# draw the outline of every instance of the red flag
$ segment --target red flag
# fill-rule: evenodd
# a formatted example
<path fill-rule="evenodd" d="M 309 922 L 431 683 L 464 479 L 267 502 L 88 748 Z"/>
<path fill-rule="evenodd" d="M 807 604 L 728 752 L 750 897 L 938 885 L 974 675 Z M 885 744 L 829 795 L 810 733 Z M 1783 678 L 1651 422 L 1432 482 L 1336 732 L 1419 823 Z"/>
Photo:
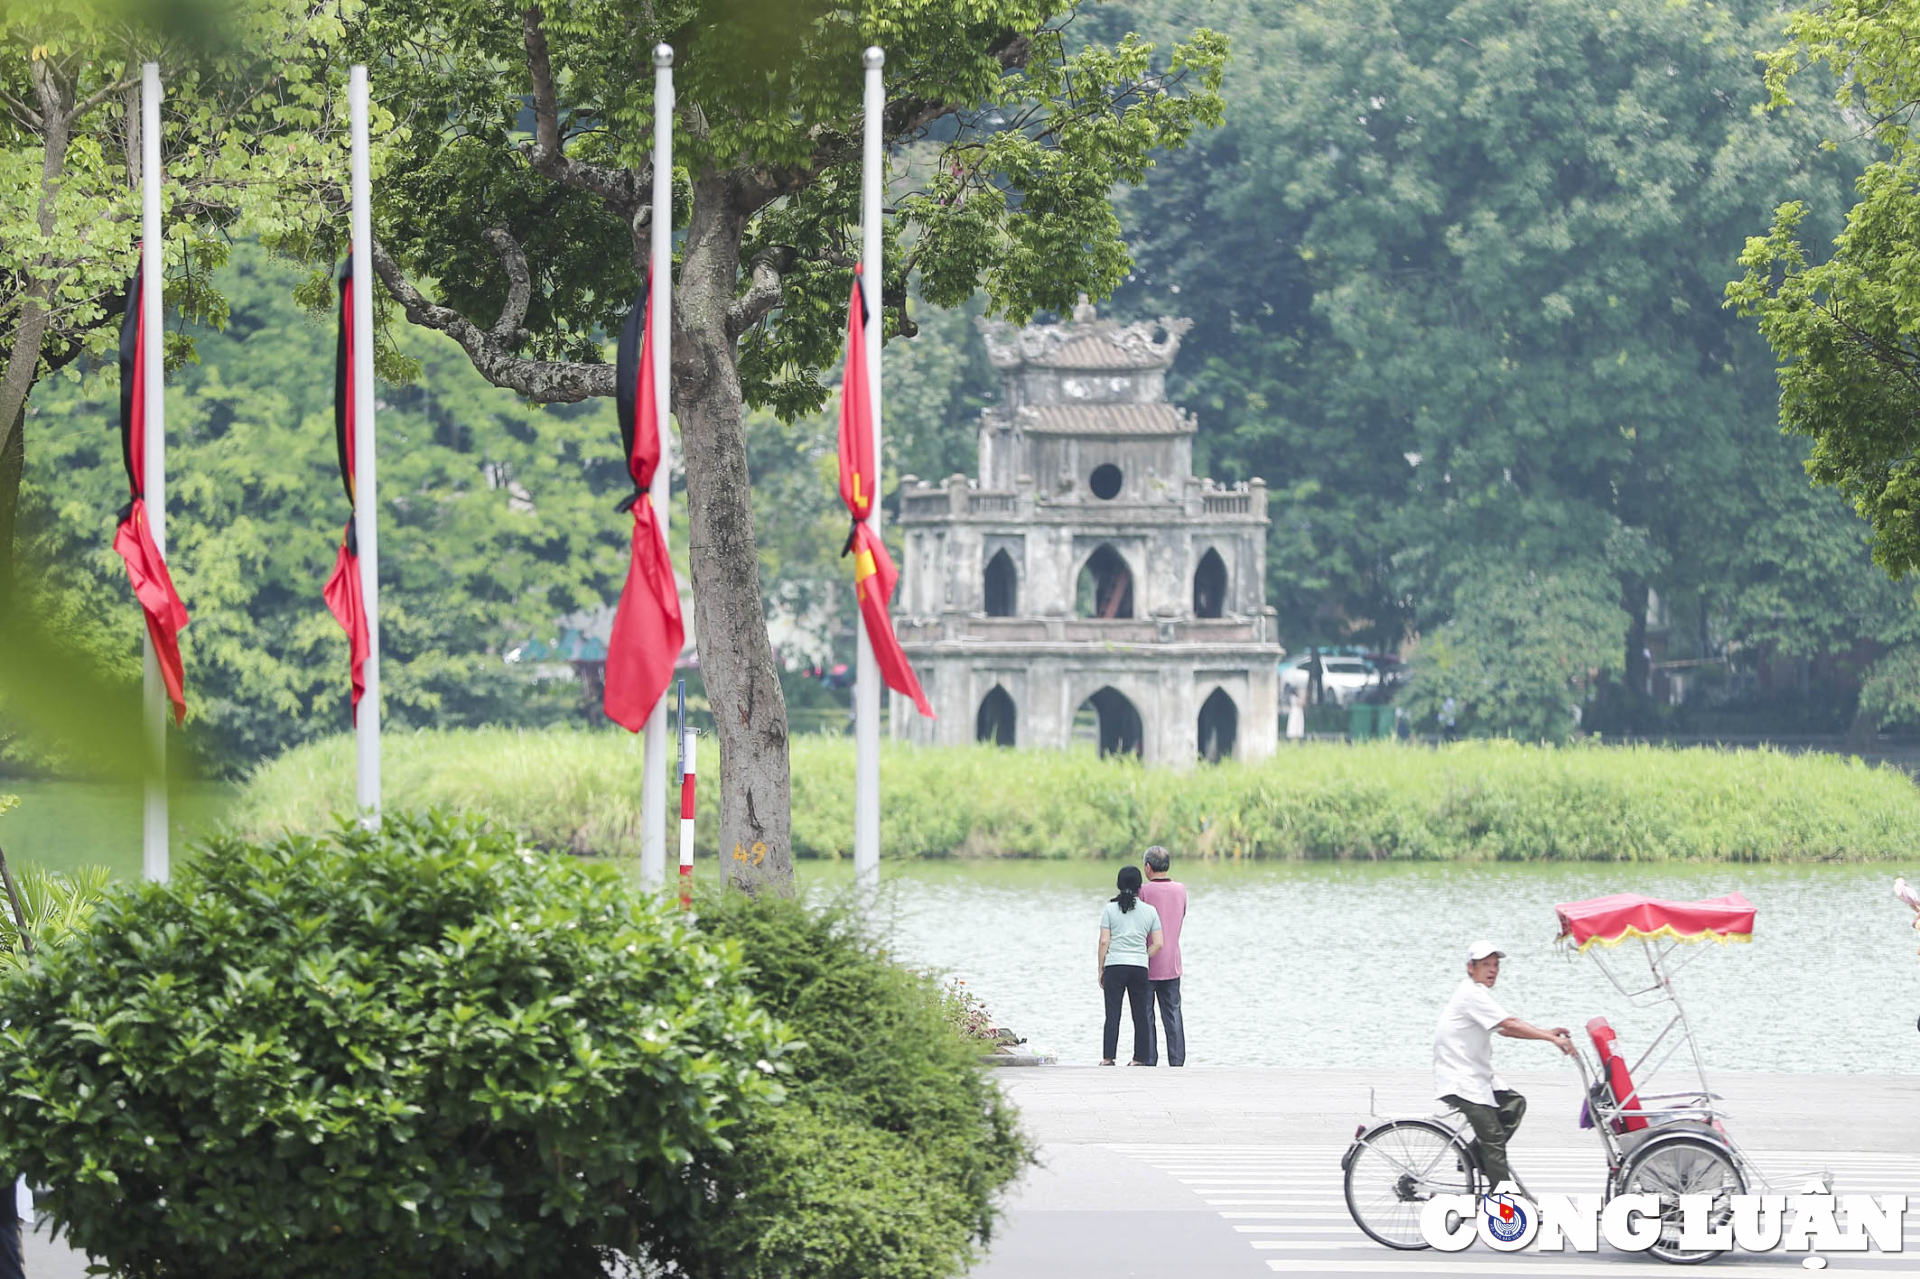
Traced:
<path fill-rule="evenodd" d="M 350 514 L 332 573 L 322 591 L 327 607 L 349 637 L 351 698 L 354 719 L 364 691 L 364 667 L 370 646 L 358 557 L 354 516 Z M 335 422 L 338 465 L 351 508 L 355 503 L 354 372 L 355 353 L 352 335 L 353 268 L 350 256 L 341 272 L 336 359 Z"/>
<path fill-rule="evenodd" d="M 189 617 L 172 582 L 166 564 L 153 537 L 144 497 L 145 394 L 144 377 L 149 357 L 142 304 L 143 268 L 137 268 L 129 287 L 120 338 L 121 430 L 124 463 L 132 499 L 120 514 L 113 547 L 126 563 L 132 588 L 142 608 L 147 629 L 177 724 L 185 720 L 184 673 L 177 632 L 189 624 Z"/>
<path fill-rule="evenodd" d="M 661 515 L 653 507 L 649 490 L 661 457 L 660 414 L 654 391 L 650 287 L 646 298 L 636 299 L 621 333 L 616 365 L 616 396 L 629 473 L 636 489 L 617 509 L 633 513 L 629 571 L 616 611 L 608 646 L 603 702 L 606 715 L 630 731 L 639 732 L 663 695 L 684 642 L 684 627 Z"/>
<path fill-rule="evenodd" d="M 911 699 L 922 716 L 934 718 L 933 711 L 908 660 L 898 642 L 888 608 L 898 574 L 883 543 L 866 522 L 878 487 L 878 462 L 873 447 L 872 408 L 864 339 L 865 306 L 859 271 L 857 266 L 850 304 L 847 360 L 843 378 L 839 436 L 840 494 L 854 521 L 845 552 L 854 554 L 856 591 L 868 639 L 886 685 Z"/>

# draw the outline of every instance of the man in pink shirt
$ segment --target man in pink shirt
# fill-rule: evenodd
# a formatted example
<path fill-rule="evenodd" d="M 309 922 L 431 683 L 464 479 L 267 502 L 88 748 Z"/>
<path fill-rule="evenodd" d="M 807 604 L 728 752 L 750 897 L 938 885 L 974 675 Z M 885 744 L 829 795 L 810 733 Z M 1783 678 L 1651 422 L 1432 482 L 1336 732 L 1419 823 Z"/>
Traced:
<path fill-rule="evenodd" d="M 1148 961 L 1148 980 L 1166 1037 L 1168 1065 L 1174 1067 L 1184 1066 L 1186 1051 L 1180 992 L 1182 968 L 1179 940 L 1187 906 L 1187 889 L 1169 877 L 1170 853 L 1159 845 L 1147 848 L 1143 858 L 1146 879 L 1139 892 L 1139 899 L 1152 905 L 1159 915 L 1165 944 Z M 1158 1065 L 1158 1037 L 1152 1033 L 1150 1022 L 1149 1055 L 1145 1065 Z"/>

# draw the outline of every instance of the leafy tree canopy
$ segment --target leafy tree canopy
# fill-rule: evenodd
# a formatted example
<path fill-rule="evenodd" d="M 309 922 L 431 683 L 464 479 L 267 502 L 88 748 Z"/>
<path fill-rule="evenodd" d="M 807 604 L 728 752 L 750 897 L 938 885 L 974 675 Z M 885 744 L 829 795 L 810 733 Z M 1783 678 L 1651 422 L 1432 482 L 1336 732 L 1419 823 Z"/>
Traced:
<path fill-rule="evenodd" d="M 121 0 L 10 0 L 0 7 L 0 257 L 9 267 L 0 277 L 0 593 L 9 586 L 16 497 L 26 454 L 23 414 L 28 395 L 44 374 L 78 360 L 106 358 L 114 346 L 140 234 L 140 66 L 146 60 L 160 63 L 165 93 L 161 118 L 167 306 L 180 317 L 219 325 L 228 305 L 210 278 L 237 233 L 259 236 L 272 244 L 302 244 L 338 206 L 341 65 L 336 53 L 355 0 L 180 0 L 160 7 Z M 184 330 L 169 330 L 165 349 L 169 366 L 192 358 L 193 343 Z"/>
<path fill-rule="evenodd" d="M 1453 582 L 1464 554 L 1504 556 L 1532 568 L 1606 561 L 1622 598 L 1718 591 L 1744 574 L 1751 525 L 1774 493 L 1747 465 L 1756 448 L 1781 463 L 1770 441 L 1773 394 L 1766 350 L 1720 303 L 1723 284 L 1749 221 L 1787 190 L 1835 226 L 1847 199 L 1846 158 L 1819 149 L 1836 118 L 1829 109 L 1762 115 L 1767 92 L 1751 52 L 1768 41 L 1773 6 L 1629 0 L 1312 0 L 1285 8 L 1242 2 L 1222 24 L 1244 45 L 1227 82 L 1231 119 L 1125 201 L 1138 261 L 1128 307 L 1196 316 L 1176 390 L 1200 412 L 1204 461 L 1226 477 L 1262 474 L 1277 492 L 1270 588 L 1286 625 L 1299 640 L 1348 630 L 1382 643 L 1455 617 Z"/>
<path fill-rule="evenodd" d="M 983 289 L 990 308 L 1017 317 L 1112 292 L 1130 265 L 1111 193 L 1142 178 L 1156 156 L 1221 118 L 1225 41 L 1204 29 L 1160 54 L 1140 39 L 1068 45 L 1079 0 L 979 0 L 959 6 L 885 0 L 851 9 L 830 0 L 603 0 L 505 9 L 464 0 L 375 0 L 351 36 L 395 116 L 377 201 L 375 267 L 410 319 L 454 336 L 487 379 L 548 403 L 613 394 L 613 371 L 599 349 L 638 289 L 654 219 L 671 218 L 681 233 L 674 287 L 673 397 L 686 464 L 695 619 L 722 758 L 721 844 L 773 849 L 742 881 L 790 886 L 790 795 L 785 707 L 763 615 L 743 408 L 765 407 L 788 419 L 825 402 L 821 370 L 838 362 L 858 242 L 863 49 L 878 44 L 888 60 L 882 131 L 890 146 L 931 143 L 934 159 L 891 188 L 881 298 L 886 330 L 905 333 L 909 279 L 935 304 L 954 305 Z M 675 209 L 651 208 L 652 47 L 663 40 L 675 49 Z"/>
<path fill-rule="evenodd" d="M 1611 571 L 1602 561 L 1568 565 L 1546 573 L 1531 572 L 1506 562 L 1492 562 L 1465 577 L 1453 598 L 1454 619 L 1422 639 L 1411 652 L 1412 685 L 1403 703 L 1421 728 L 1431 728 L 1449 701 L 1457 728 L 1471 735 L 1510 735 L 1533 740 L 1560 740 L 1576 727 L 1589 678 L 1617 658 L 1628 622 L 1618 605 Z"/>
<path fill-rule="evenodd" d="M 1766 59 L 1772 107 L 1784 111 L 1794 106 L 1793 89 L 1816 101 L 1830 92 L 1845 115 L 1831 127 L 1836 138 L 1864 129 L 1882 149 L 1857 179 L 1859 199 L 1822 262 L 1807 247 L 1809 208 L 1796 198 L 1777 208 L 1770 233 L 1750 239 L 1740 261 L 1746 272 L 1727 289 L 1742 313 L 1753 315 L 1779 358 L 1780 420 L 1787 430 L 1812 440 L 1807 469 L 1816 483 L 1836 487 L 1873 526 L 1875 560 L 1897 579 L 1920 564 L 1920 399 L 1913 381 L 1920 368 L 1920 292 L 1911 265 L 1916 222 L 1920 220 L 1920 155 L 1911 131 L 1912 106 L 1920 97 L 1920 72 L 1911 58 L 1920 20 L 1906 8 L 1856 0 L 1832 0 L 1791 16 L 1788 43 Z M 1834 75 L 1796 84 L 1822 65 Z"/>
<path fill-rule="evenodd" d="M 383 690 L 388 723 L 400 726 L 549 722 L 578 713 L 579 686 L 536 683 L 503 662 L 505 651 L 525 638 L 553 638 L 560 617 L 616 598 L 625 562 L 619 529 L 606 517 L 625 482 L 610 405 L 535 410 L 483 382 L 449 339 L 403 328 L 396 352 L 420 366 L 420 381 L 381 392 Z M 304 316 L 289 300 L 299 269 L 246 245 L 216 281 L 233 306 L 226 332 L 197 331 L 199 358 L 168 387 L 171 568 L 195 620 L 182 634 L 193 740 L 217 768 L 233 769 L 349 723 L 346 640 L 319 598 L 350 509 L 338 480 L 333 432 L 333 326 Z M 115 378 L 58 379 L 36 394 L 30 421 L 42 440 L 24 495 L 22 556 L 49 611 L 112 669 L 137 679 L 140 617 L 111 544 L 113 514 L 123 497 Z M 93 759 L 85 743 L 68 743 L 72 763 Z"/>

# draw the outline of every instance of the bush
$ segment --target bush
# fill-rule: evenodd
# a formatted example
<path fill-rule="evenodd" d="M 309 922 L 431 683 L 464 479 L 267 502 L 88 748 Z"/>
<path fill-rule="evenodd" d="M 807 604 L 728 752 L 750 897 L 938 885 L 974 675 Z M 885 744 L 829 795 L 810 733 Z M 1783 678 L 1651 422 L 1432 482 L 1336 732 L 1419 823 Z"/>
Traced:
<path fill-rule="evenodd" d="M 793 901 L 714 894 L 701 905 L 702 930 L 741 945 L 751 967 L 747 980 L 760 1002 L 805 1043 L 788 1057 L 787 1100 L 769 1122 L 742 1132 L 729 1179 L 744 1189 L 738 1197 L 713 1209 L 692 1235 L 702 1246 L 682 1258 L 692 1274 L 710 1279 L 938 1279 L 963 1272 L 994 1224 L 996 1197 L 1032 1160 L 1011 1106 L 985 1074 L 978 1044 L 962 1039 L 947 1022 L 940 989 L 932 980 L 890 962 L 849 911 L 813 909 Z"/>
<path fill-rule="evenodd" d="M 1162 843 L 1188 857 L 1657 861 L 1873 860 L 1907 857 L 1920 841 L 1920 789 L 1902 772 L 1831 755 L 1600 745 L 1542 747 L 1495 740 L 1432 749 L 1394 742 L 1291 745 L 1265 761 L 1176 770 L 1094 758 L 1092 752 L 884 746 L 882 840 L 887 856 L 1135 857 L 1146 844 Z M 387 739 L 388 785 L 422 803 L 468 802 L 546 846 L 619 854 L 636 853 L 641 757 L 625 734 L 474 732 L 398 735 Z M 291 751 L 252 779 L 231 819 L 245 831 L 324 828 L 352 803 L 351 738 Z M 799 856 L 848 857 L 852 848 L 853 745 L 848 740 L 813 737 L 793 739 L 793 837 Z M 714 805 L 702 811 L 698 851 L 703 862 L 715 852 Z M 716 782 L 717 756 L 702 752 L 702 791 Z"/>
<path fill-rule="evenodd" d="M 110 893 L 90 927 L 0 985 L 5 1052 L 0 1068 L 0 1162 L 48 1189 L 40 1204 L 74 1242 L 119 1275 L 150 1279 L 314 1279 L 319 1276 L 599 1276 L 606 1247 L 664 1244 L 703 1211 L 732 1134 L 772 1096 L 786 1040 L 748 993 L 736 944 L 699 937 L 682 916 L 631 889 L 616 870 L 524 851 L 514 837 L 480 823 L 394 816 L 378 835 L 345 828 L 324 842 L 293 836 L 268 844 L 213 840 L 166 885 L 148 884 Z"/>

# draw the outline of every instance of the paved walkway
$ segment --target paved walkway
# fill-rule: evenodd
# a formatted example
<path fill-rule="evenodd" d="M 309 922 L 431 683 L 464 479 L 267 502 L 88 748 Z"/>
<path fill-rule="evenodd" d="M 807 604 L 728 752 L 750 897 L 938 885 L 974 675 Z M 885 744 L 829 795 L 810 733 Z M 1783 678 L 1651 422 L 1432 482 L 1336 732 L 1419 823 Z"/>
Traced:
<path fill-rule="evenodd" d="M 1676 1274 L 1655 1260 L 1613 1253 L 1496 1255 L 1476 1246 L 1460 1254 L 1390 1253 L 1353 1228 L 1342 1197 L 1339 1157 L 1372 1103 L 1382 1113 L 1430 1113 L 1427 1072 L 1045 1067 L 1001 1070 L 996 1078 L 1021 1108 L 1026 1127 L 1040 1144 L 1042 1161 L 1012 1197 L 1005 1223 L 975 1279 L 1255 1279 L 1276 1274 L 1348 1277 L 1442 1274 L 1458 1279 L 1494 1271 L 1513 1278 Z M 1906 1255 L 1832 1256 L 1830 1269 L 1860 1279 L 1920 1279 L 1920 1076 L 1716 1075 L 1714 1082 L 1725 1095 L 1729 1128 L 1764 1172 L 1778 1180 L 1829 1167 L 1841 1192 L 1909 1194 Z M 1594 1193 L 1605 1175 L 1598 1140 L 1575 1127 L 1580 1092 L 1571 1070 L 1507 1076 L 1529 1099 L 1528 1119 L 1512 1145 L 1516 1171 L 1539 1190 Z M 28 1241 L 29 1279 L 83 1279 L 85 1260 L 40 1237 Z M 1727 1257 L 1712 1266 L 1743 1278 L 1807 1273 L 1797 1258 Z"/>
<path fill-rule="evenodd" d="M 1024 1179 L 987 1259 L 972 1272 L 980 1279 L 1230 1279 L 1278 1274 L 1343 1276 L 1489 1273 L 1514 1276 L 1674 1274 L 1657 1260 L 1615 1253 L 1497 1255 L 1477 1246 L 1461 1254 L 1395 1253 L 1370 1241 L 1352 1225 L 1343 1199 L 1339 1157 L 1372 1102 L 1382 1114 L 1432 1112 L 1427 1073 L 1205 1069 L 1053 1068 L 1002 1071 L 1000 1079 L 1041 1146 L 1042 1166 Z M 1729 1129 L 1764 1173 L 1779 1182 L 1819 1168 L 1831 1169 L 1840 1192 L 1909 1194 L 1906 1255 L 1831 1256 L 1831 1271 L 1876 1279 L 1920 1279 L 1920 1076 L 1720 1075 L 1713 1080 L 1726 1099 Z M 1540 1190 L 1596 1193 L 1606 1173 L 1598 1139 L 1575 1126 L 1580 1101 L 1577 1078 L 1571 1071 L 1508 1076 L 1530 1101 L 1526 1123 L 1512 1145 L 1516 1171 Z M 1727 1257 L 1713 1264 L 1743 1276 L 1807 1274 L 1799 1257 Z"/>

